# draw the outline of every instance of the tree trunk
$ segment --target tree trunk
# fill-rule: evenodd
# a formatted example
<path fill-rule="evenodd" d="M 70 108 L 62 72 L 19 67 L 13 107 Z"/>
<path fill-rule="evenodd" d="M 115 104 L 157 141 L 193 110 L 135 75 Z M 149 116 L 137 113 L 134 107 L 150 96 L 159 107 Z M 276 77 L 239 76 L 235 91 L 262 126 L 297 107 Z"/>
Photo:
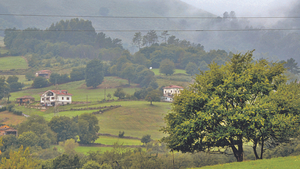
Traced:
<path fill-rule="evenodd" d="M 231 147 L 233 151 L 235 157 L 237 161 L 238 162 L 242 162 L 243 160 L 244 155 L 243 148 L 242 136 L 239 136 L 239 140 L 237 140 L 238 146 L 237 146 L 238 148 L 235 147 L 233 139 L 230 139 L 231 143 Z"/>
<path fill-rule="evenodd" d="M 256 160 L 259 159 L 259 156 L 258 156 L 256 148 L 257 148 L 257 141 L 255 140 L 254 142 L 253 149 Z"/>
<path fill-rule="evenodd" d="M 260 159 L 263 159 L 263 155 L 264 141 L 264 137 L 262 135 L 262 140 L 261 151 L 261 155 Z"/>

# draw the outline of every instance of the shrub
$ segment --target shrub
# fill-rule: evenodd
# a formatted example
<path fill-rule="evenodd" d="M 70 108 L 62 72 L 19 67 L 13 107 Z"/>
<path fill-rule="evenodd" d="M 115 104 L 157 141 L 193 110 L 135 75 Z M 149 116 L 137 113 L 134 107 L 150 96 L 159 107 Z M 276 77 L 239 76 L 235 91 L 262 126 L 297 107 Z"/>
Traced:
<path fill-rule="evenodd" d="M 124 137 L 124 133 L 126 133 L 124 131 L 120 132 L 122 131 L 119 131 L 119 136 L 120 138 Z"/>
<path fill-rule="evenodd" d="M 6 111 L 8 109 L 5 107 L 1 107 L 0 110 L 0 112 Z"/>
<path fill-rule="evenodd" d="M 8 105 L 7 108 L 7 110 L 10 112 L 12 112 L 12 110 L 14 106 L 15 105 L 10 104 L 12 105 Z"/>

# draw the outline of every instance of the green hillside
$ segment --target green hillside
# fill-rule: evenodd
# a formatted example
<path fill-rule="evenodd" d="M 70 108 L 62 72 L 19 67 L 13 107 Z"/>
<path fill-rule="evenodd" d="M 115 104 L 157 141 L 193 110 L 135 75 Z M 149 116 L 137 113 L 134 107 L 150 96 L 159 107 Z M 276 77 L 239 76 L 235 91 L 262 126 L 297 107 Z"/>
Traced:
<path fill-rule="evenodd" d="M 36 0 L 30 0 L 26 1 L 18 0 L 4 0 L 0 2 L 0 7 L 7 9 L 8 12 L 12 14 L 52 15 L 56 16 L 45 17 L 37 16 L 4 16 L 7 17 L 11 17 L 10 20 L 14 19 L 16 25 L 18 21 L 22 26 L 18 27 L 22 29 L 29 27 L 34 27 L 44 29 L 50 25 L 63 19 L 71 19 L 71 17 L 63 17 L 64 16 L 128 16 L 141 17 L 145 16 L 149 17 L 186 16 L 213 16 L 213 15 L 205 11 L 193 7 L 179 0 L 167 0 L 163 1 L 155 0 L 124 0 L 120 1 L 116 0 L 91 0 L 87 1 L 73 0 L 66 0 L 62 1 L 56 0 L 46 0 L 42 1 Z M 165 30 L 184 29 L 188 25 L 193 25 L 195 28 L 201 25 L 202 20 L 189 20 L 188 22 L 183 18 L 174 18 L 170 19 L 162 18 L 118 18 L 84 17 L 83 19 L 91 20 L 96 30 L 116 30 L 120 29 L 125 30 L 159 30 L 157 29 Z M 130 45 L 134 32 L 104 32 L 110 37 L 122 39 L 125 44 Z M 62 17 L 58 17 L 56 15 L 62 15 Z M 9 27 L 9 25 L 7 26 L 3 25 L 3 27 Z"/>
<path fill-rule="evenodd" d="M 287 157 L 284 157 L 268 159 L 252 161 L 239 162 L 223 164 L 215 165 L 216 166 L 201 167 L 201 169 L 295 169 L 299 168 L 300 162 L 300 156 L 291 156 Z"/>

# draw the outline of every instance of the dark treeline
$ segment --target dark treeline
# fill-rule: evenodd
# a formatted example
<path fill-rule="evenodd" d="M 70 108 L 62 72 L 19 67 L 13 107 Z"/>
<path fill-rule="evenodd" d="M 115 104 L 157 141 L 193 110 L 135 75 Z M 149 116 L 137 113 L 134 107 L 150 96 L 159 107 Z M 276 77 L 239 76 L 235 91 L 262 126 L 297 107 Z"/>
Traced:
<path fill-rule="evenodd" d="M 123 49 L 122 44 L 120 39 L 112 39 L 108 37 L 103 33 L 96 33 L 91 21 L 75 18 L 77 19 L 73 19 L 64 21 L 62 20 L 57 23 L 52 25 L 44 31 L 36 28 L 28 28 L 24 30 L 18 30 L 14 28 L 5 30 L 5 35 L 4 42 L 6 46 L 10 51 L 12 55 L 21 54 L 34 53 L 40 55 L 45 55 L 60 56 L 66 58 L 96 58 L 99 52 L 98 50 L 102 48 L 119 48 Z"/>
<path fill-rule="evenodd" d="M 90 59 L 100 57 L 101 60 L 107 60 L 111 61 L 119 58 L 124 50 L 120 39 L 112 39 L 101 32 L 96 33 L 91 21 L 76 19 L 78 18 L 69 20 L 57 22 L 44 31 L 34 28 L 28 28 L 24 30 L 8 29 L 5 30 L 5 36 L 4 40 L 6 47 L 10 50 L 10 54 L 15 55 L 24 55 L 30 53 L 35 60 L 49 59 L 54 57 L 71 58 L 88 58 Z M 199 66 L 211 63 L 213 61 L 223 64 L 228 58 L 229 54 L 223 50 L 214 50 L 207 52 L 205 51 L 203 46 L 199 44 L 193 44 L 185 40 L 180 40 L 174 36 L 169 36 L 168 32 L 163 32 L 160 37 L 155 31 L 150 31 L 141 38 L 141 33 L 136 33 L 133 39 L 133 43 L 140 48 L 140 51 L 135 54 L 132 58 L 133 62 L 136 62 L 147 67 L 151 66 L 155 68 L 158 68 L 161 61 L 165 59 L 169 59 L 174 62 L 176 67 L 179 68 L 184 69 L 189 62 L 194 62 Z M 159 45 L 158 36 L 163 39 Z"/>

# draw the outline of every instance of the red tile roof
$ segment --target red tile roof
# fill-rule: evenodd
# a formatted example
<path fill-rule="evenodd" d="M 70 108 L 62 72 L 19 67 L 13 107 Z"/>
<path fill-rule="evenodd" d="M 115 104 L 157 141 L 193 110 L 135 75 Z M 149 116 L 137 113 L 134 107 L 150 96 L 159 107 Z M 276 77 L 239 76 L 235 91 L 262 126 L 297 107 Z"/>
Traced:
<path fill-rule="evenodd" d="M 164 87 L 164 89 L 174 89 L 172 88 L 181 89 L 185 89 L 183 87 L 174 85 L 172 85 Z"/>
<path fill-rule="evenodd" d="M 36 73 L 40 74 L 51 74 L 51 71 L 49 70 L 41 70 Z"/>
<path fill-rule="evenodd" d="M 49 90 L 52 92 L 58 95 L 67 95 L 71 96 L 72 94 L 67 92 L 67 90 Z"/>

